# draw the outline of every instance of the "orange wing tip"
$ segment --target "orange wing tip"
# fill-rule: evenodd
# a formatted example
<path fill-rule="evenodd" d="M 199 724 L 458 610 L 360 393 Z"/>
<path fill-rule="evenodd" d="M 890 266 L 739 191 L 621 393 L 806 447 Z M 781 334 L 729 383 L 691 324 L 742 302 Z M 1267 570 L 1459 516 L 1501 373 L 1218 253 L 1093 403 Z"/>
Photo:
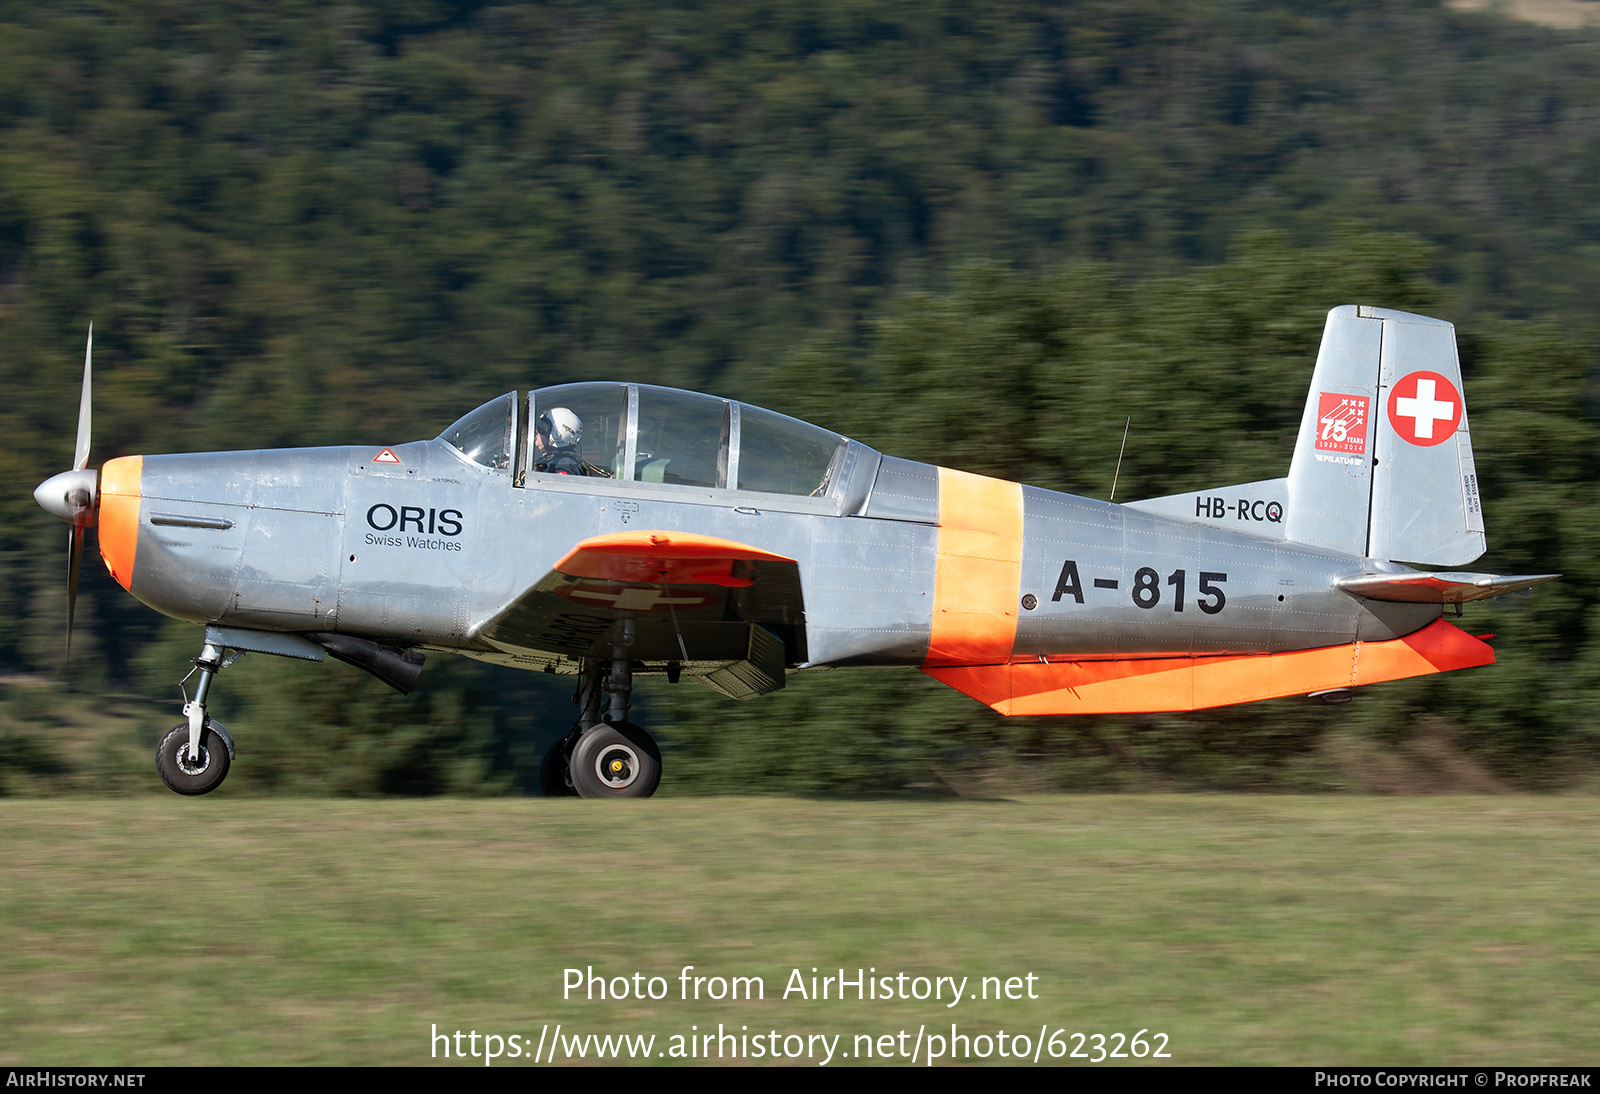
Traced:
<path fill-rule="evenodd" d="M 1183 657 L 1047 663 L 1025 662 L 1004 665 L 924 667 L 925 673 L 1007 715 L 1154 713 L 1201 709 L 1310 693 L 1492 664 L 1495 652 L 1488 645 L 1440 619 L 1426 628 L 1401 639 L 1282 653 L 1208 657 Z"/>
<path fill-rule="evenodd" d="M 692 533 L 648 530 L 601 535 L 580 541 L 553 568 L 566 576 L 628 582 L 667 584 L 711 584 L 726 587 L 747 587 L 752 580 L 732 574 L 735 561 L 766 561 L 792 563 L 796 560 L 733 541 Z"/>
<path fill-rule="evenodd" d="M 136 560 L 142 481 L 142 456 L 112 458 L 103 465 L 100 473 L 98 539 L 100 553 L 110 574 L 125 589 L 130 590 Z"/>

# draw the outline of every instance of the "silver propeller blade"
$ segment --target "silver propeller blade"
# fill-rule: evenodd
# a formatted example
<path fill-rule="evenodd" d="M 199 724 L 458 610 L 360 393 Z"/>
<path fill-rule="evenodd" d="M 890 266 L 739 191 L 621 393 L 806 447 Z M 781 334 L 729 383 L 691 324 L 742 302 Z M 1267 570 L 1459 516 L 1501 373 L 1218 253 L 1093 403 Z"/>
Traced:
<path fill-rule="evenodd" d="M 84 530 L 93 523 L 98 505 L 98 472 L 88 469 L 91 426 L 91 380 L 92 326 L 91 322 L 87 342 L 73 469 L 53 476 L 35 488 L 34 496 L 39 505 L 48 512 L 71 525 L 69 541 L 68 610 L 67 649 L 70 654 L 71 634 L 75 613 L 76 592 L 83 556 Z"/>
<path fill-rule="evenodd" d="M 70 655 L 72 633 L 75 614 L 76 593 L 83 555 L 84 527 L 80 525 L 72 528 L 69 533 L 68 624 L 66 638 L 66 654 Z"/>
<path fill-rule="evenodd" d="M 91 367 L 92 339 L 93 327 L 90 322 L 86 349 L 73 470 L 82 470 L 87 468 L 90 445 L 91 417 Z"/>

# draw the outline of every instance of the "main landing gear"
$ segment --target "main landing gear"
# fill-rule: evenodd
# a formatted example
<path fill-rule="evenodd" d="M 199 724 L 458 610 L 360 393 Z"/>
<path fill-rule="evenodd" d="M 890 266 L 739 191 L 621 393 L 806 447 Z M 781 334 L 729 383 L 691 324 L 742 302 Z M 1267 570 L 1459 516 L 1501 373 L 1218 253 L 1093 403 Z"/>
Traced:
<path fill-rule="evenodd" d="M 580 717 L 570 734 L 547 749 L 540 766 L 540 788 L 545 797 L 577 796 L 587 798 L 639 798 L 651 796 L 659 786 L 662 765 L 659 747 L 647 732 L 627 720 L 631 690 L 632 666 L 624 655 L 607 662 L 585 662 L 578 691 Z M 601 717 L 602 691 L 608 699 L 604 721 Z"/>
<path fill-rule="evenodd" d="M 614 647 L 612 659 L 584 662 L 578 693 L 580 716 L 569 735 L 548 749 L 540 765 L 540 787 L 545 797 L 576 796 L 587 798 L 639 798 L 651 796 L 659 786 L 662 767 L 660 748 L 646 731 L 628 721 L 633 669 L 624 644 Z M 237 749 L 225 726 L 208 716 L 207 703 L 216 675 L 245 652 L 221 646 L 224 635 L 209 636 L 180 688 L 196 673 L 200 674 L 192 699 L 184 691 L 184 720 L 167 732 L 157 748 L 156 769 L 168 788 L 179 794 L 198 795 L 212 792 L 223 783 Z"/>
<path fill-rule="evenodd" d="M 216 789 L 226 776 L 235 753 L 234 742 L 223 725 L 206 716 L 206 703 L 214 676 L 241 654 L 224 660 L 225 650 L 207 642 L 193 663 L 200 676 L 194 699 L 189 701 L 186 692 L 183 711 L 186 721 L 175 726 L 164 736 L 157 749 L 156 768 L 162 780 L 172 790 L 183 795 L 201 795 Z"/>

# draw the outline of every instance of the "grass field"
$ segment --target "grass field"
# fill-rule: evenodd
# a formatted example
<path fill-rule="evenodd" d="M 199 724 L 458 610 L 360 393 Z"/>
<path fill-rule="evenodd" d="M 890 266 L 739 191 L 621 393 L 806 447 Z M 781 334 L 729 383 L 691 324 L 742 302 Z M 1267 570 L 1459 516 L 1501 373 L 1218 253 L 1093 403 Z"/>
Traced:
<path fill-rule="evenodd" d="M 687 799 L 626 803 L 425 800 L 105 799 L 0 800 L 0 1064 L 123 1065 L 264 1063 L 411 1064 L 431 1062 L 433 1028 L 538 1040 L 542 1032 L 656 1034 L 653 1058 L 705 1030 L 830 1036 L 853 1063 L 858 1034 L 943 1034 L 989 1035 L 1064 1031 L 1056 1045 L 1096 1051 L 1070 1034 L 1164 1033 L 1177 1064 L 1595 1064 L 1600 1008 L 1600 800 L 1588 797 L 1373 798 L 1168 796 L 925 802 Z M 954 976 L 976 994 L 983 977 L 1033 977 L 1034 999 L 884 1000 L 782 998 L 795 968 L 809 984 L 816 975 Z M 602 976 L 661 976 L 661 1000 L 563 998 L 564 969 L 591 967 Z M 763 977 L 764 1000 L 681 1000 L 683 965 L 702 977 Z"/>

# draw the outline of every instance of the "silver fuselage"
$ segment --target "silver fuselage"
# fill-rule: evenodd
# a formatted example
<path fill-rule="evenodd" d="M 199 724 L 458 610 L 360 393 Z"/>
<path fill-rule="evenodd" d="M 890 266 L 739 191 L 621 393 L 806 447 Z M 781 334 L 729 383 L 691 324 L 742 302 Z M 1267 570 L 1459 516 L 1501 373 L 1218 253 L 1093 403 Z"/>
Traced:
<path fill-rule="evenodd" d="M 373 463 L 376 449 L 349 447 L 134 457 L 137 469 L 118 461 L 123 503 L 102 513 L 102 550 L 115 576 L 142 602 L 177 619 L 254 630 L 300 633 L 337 632 L 531 667 L 573 670 L 572 657 L 483 640 L 479 628 L 545 576 L 578 540 L 632 529 L 698 533 L 759 548 L 796 561 L 804 594 L 804 652 L 790 667 L 925 664 L 929 658 L 940 594 L 941 469 L 881 455 L 853 441 L 827 496 L 808 497 L 574 476 L 531 474 L 518 486 L 507 471 L 477 465 L 440 440 L 394 446 L 394 463 Z M 1416 631 L 1441 616 L 1439 605 L 1369 602 L 1338 590 L 1334 580 L 1371 567 L 1361 558 L 1284 541 L 1274 526 L 1240 518 L 1238 531 L 1223 522 L 1189 520 L 1031 487 L 986 480 L 999 492 L 1021 490 L 1016 588 L 1000 590 L 1016 615 L 1009 648 L 989 648 L 992 660 L 1282 652 L 1396 638 Z M 642 662 L 671 653 L 639 649 Z"/>

